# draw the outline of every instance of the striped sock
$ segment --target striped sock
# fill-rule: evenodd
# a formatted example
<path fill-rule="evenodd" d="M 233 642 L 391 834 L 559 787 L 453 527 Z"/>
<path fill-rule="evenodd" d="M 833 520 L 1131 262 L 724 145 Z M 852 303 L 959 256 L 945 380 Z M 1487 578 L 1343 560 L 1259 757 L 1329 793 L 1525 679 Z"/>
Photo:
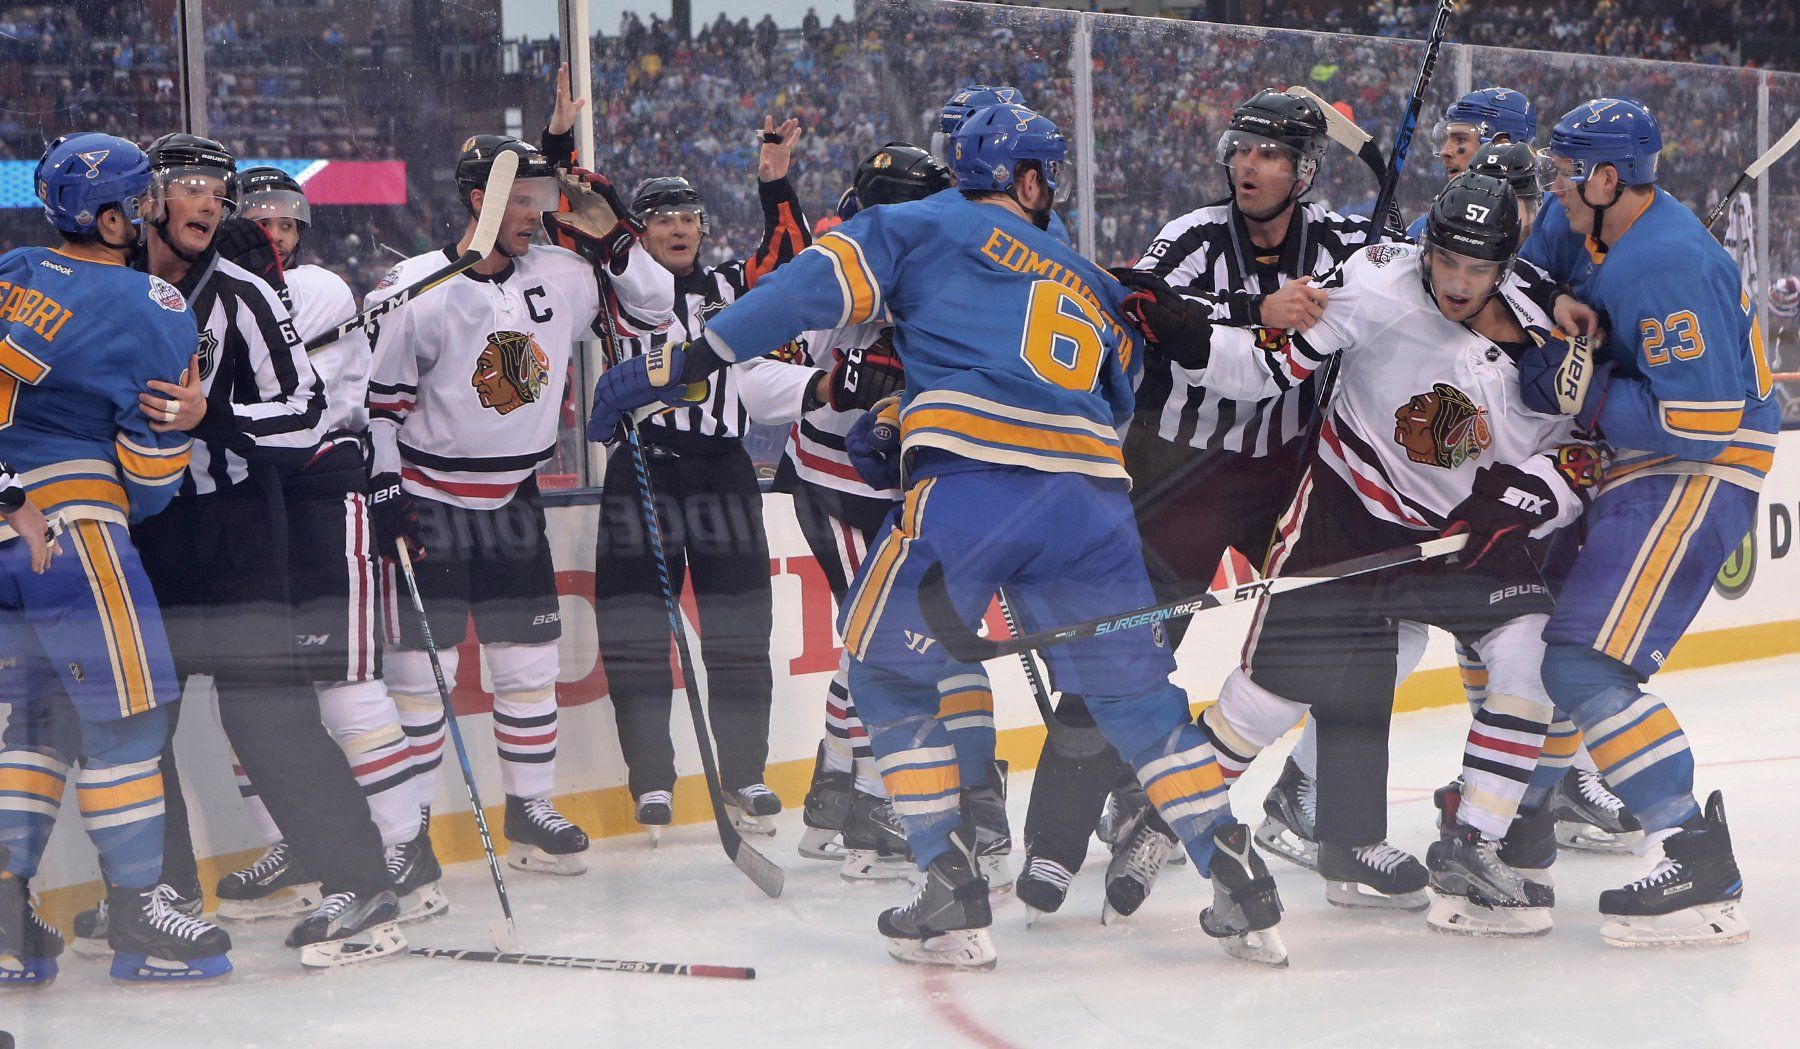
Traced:
<path fill-rule="evenodd" d="M 949 848 L 949 836 L 961 821 L 959 761 L 947 730 L 936 717 L 929 715 L 904 719 L 871 729 L 877 764 L 895 815 L 905 830 L 919 869 L 925 870 L 930 862 Z"/>
<path fill-rule="evenodd" d="M 1565 717 L 1558 717 L 1549 727 L 1537 767 L 1533 772 L 1521 805 L 1524 810 L 1535 811 L 1547 803 L 1556 786 L 1563 778 L 1578 752 L 1582 751 L 1580 730 Z"/>
<path fill-rule="evenodd" d="M 1478 652 L 1473 648 L 1459 641 L 1455 645 L 1460 680 L 1471 712 L 1480 710 L 1488 695 L 1489 671 Z"/>
<path fill-rule="evenodd" d="M 1649 832 L 1676 826 L 1700 812 L 1693 796 L 1693 758 L 1684 733 L 1672 712 L 1654 695 L 1640 692 L 1620 709 L 1616 709 L 1618 694 L 1626 691 L 1619 687 L 1574 711 L 1604 781 Z M 1609 699 L 1617 711 L 1606 716 L 1594 717 L 1605 708 Z"/>
<path fill-rule="evenodd" d="M 1161 816 L 1182 842 L 1200 872 L 1208 871 L 1213 850 L 1210 828 L 1230 816 L 1227 794 L 1228 783 L 1220 755 L 1208 735 L 1192 722 L 1184 722 L 1168 734 L 1164 740 L 1132 758 L 1137 777 Z"/>
<path fill-rule="evenodd" d="M 1518 810 L 1540 758 L 1553 708 L 1547 701 L 1518 697 L 1490 691 L 1474 716 L 1464 747 L 1462 800 L 1456 818 L 1494 840 L 1504 836 Z"/>
<path fill-rule="evenodd" d="M 70 766 L 53 755 L 33 750 L 12 749 L 0 752 L 0 844 L 10 852 L 5 869 L 21 877 L 32 877 L 45 849 L 59 811 Z"/>
<path fill-rule="evenodd" d="M 158 759 L 154 758 L 116 766 L 89 765 L 77 775 L 77 796 L 85 827 L 99 854 L 103 872 L 111 885 L 122 888 L 140 888 L 155 884 L 162 872 L 164 804 L 163 782 Z"/>
<path fill-rule="evenodd" d="M 867 735 L 851 701 L 848 686 L 848 653 L 844 652 L 828 687 L 825 724 L 825 767 L 831 771 L 850 771 L 856 758 L 868 756 Z"/>
<path fill-rule="evenodd" d="M 554 687 L 534 691 L 496 695 L 493 707 L 494 732 L 500 763 L 502 785 L 508 795 L 523 798 L 547 797 L 553 789 L 558 717 Z"/>
<path fill-rule="evenodd" d="M 961 784 L 966 787 L 985 786 L 991 777 L 996 743 L 993 692 L 988 676 L 979 664 L 952 664 L 938 683 L 940 698 L 938 717 L 950 735 L 958 756 Z"/>

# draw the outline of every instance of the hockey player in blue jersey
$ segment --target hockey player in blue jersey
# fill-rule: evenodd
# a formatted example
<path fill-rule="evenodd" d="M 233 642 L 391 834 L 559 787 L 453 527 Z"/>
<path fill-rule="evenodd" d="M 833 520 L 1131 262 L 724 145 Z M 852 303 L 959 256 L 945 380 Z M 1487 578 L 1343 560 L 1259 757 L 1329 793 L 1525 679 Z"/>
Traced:
<path fill-rule="evenodd" d="M 887 535 L 865 565 L 839 615 L 856 693 L 884 781 L 923 874 L 913 901 L 879 916 L 890 954 L 904 961 L 966 967 L 993 966 L 988 887 L 975 862 L 973 830 L 960 813 L 957 751 L 937 714 L 945 655 L 924 622 L 916 594 L 928 566 L 941 562 L 951 597 L 970 623 L 982 615 L 1001 586 L 1036 622 L 1066 622 L 1153 600 L 1129 503 L 1118 429 L 1130 416 L 1139 348 L 1121 310 L 1125 288 L 1044 231 L 1066 143 L 1051 120 L 1020 106 L 1000 105 L 971 114 L 951 140 L 958 185 L 919 201 L 870 209 L 830 233 L 709 323 L 705 338 L 630 360 L 606 372 L 597 385 L 589 436 L 607 436 L 625 412 L 674 396 L 726 363 L 770 352 L 803 330 L 844 325 L 888 312 L 908 377 L 901 418 L 907 489 Z M 1168 680 L 1174 660 L 1160 631 L 1127 632 L 1084 640 L 1055 651 L 1050 663 L 1061 686 L 1083 693 L 1100 728 L 1133 766 L 1151 798 L 1216 890 L 1200 924 L 1237 956 L 1284 965 L 1276 888 L 1243 826 L 1226 817 L 1224 777 L 1188 711 L 1186 694 Z"/>
<path fill-rule="evenodd" d="M 1718 570 L 1750 529 L 1760 486 L 1772 463 L 1779 415 L 1758 329 L 1736 265 L 1687 208 L 1656 184 L 1661 135 L 1655 116 L 1634 100 L 1601 97 L 1569 111 L 1555 126 L 1544 157 L 1557 203 L 1546 208 L 1528 246 L 1531 257 L 1595 311 L 1601 329 L 1594 339 L 1555 337 L 1520 362 L 1525 398 L 1531 408 L 1565 412 L 1602 436 L 1614 455 L 1587 521 L 1588 535 L 1545 630 L 1544 683 L 1555 704 L 1579 726 L 1607 781 L 1652 839 L 1662 839 L 1663 858 L 1648 876 L 1601 895 L 1602 937 L 1615 945 L 1741 941 L 1749 929 L 1740 905 L 1742 888 L 1719 793 L 1700 806 L 1693 792 L 1694 761 L 1679 723 L 1660 699 L 1642 689 L 1692 622 Z M 1531 789 L 1541 796 L 1549 787 L 1535 776 Z"/>
<path fill-rule="evenodd" d="M 947 166 L 954 172 L 948 153 L 954 134 L 971 115 L 987 107 L 998 105 L 1013 105 L 1030 109 L 1029 103 L 1017 87 L 971 84 L 960 89 L 949 98 L 941 108 L 937 138 Z M 1065 245 L 1072 244 L 1066 222 L 1054 211 L 1050 210 L 1045 228 L 1048 233 Z"/>
<path fill-rule="evenodd" d="M 1491 144 L 1518 143 L 1530 144 L 1537 134 L 1538 126 L 1535 109 L 1528 96 L 1505 87 L 1488 87 L 1468 92 L 1446 107 L 1443 118 L 1434 125 L 1431 136 L 1437 158 L 1443 166 L 1446 179 L 1469 169 L 1481 147 Z M 1418 242 L 1422 236 L 1428 216 L 1421 213 L 1406 229 L 1407 240 Z"/>
<path fill-rule="evenodd" d="M 127 530 L 128 521 L 158 513 L 174 494 L 190 458 L 186 434 L 153 432 L 139 408 L 138 393 L 149 380 L 178 381 L 198 341 L 195 319 L 175 287 L 123 265 L 138 240 L 139 210 L 152 181 L 145 153 L 124 139 L 84 132 L 52 142 L 36 169 L 34 183 L 48 218 L 63 237 L 59 248 L 21 248 L 0 256 L 0 453 L 17 471 L 33 505 L 68 524 L 63 544 L 73 552 L 42 567 L 34 545 L 14 534 L 11 514 L 0 535 L 0 697 L 11 706 L 0 761 L 0 984 L 43 983 L 54 977 L 63 940 L 32 908 L 29 891 L 74 765 L 78 803 L 107 880 L 114 978 L 162 982 L 215 978 L 230 971 L 228 934 L 172 908 L 170 891 L 161 886 L 164 795 L 157 757 L 168 734 L 167 710 L 180 695 L 158 607 Z M 57 714 L 72 703 L 79 720 Z"/>

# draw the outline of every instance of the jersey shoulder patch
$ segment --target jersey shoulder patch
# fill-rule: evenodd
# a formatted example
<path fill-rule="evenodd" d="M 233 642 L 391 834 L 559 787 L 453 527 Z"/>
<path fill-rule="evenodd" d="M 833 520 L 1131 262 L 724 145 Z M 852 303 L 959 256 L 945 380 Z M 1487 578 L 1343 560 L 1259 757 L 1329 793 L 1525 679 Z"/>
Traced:
<path fill-rule="evenodd" d="M 188 308 L 184 297 L 179 290 L 164 280 L 154 275 L 148 275 L 148 298 L 158 306 L 172 312 L 182 312 Z"/>

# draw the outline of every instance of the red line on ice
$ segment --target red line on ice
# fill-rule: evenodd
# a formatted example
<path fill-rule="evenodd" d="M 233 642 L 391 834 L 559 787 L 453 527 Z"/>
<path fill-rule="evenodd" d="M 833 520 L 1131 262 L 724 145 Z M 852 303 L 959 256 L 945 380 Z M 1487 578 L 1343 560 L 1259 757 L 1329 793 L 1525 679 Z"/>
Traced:
<path fill-rule="evenodd" d="M 933 972 L 924 976 L 921 984 L 925 999 L 939 1019 L 970 1042 L 986 1049 L 1021 1049 L 1016 1044 L 987 1029 L 974 1017 L 960 1007 L 955 1000 L 949 984 L 942 973 Z"/>

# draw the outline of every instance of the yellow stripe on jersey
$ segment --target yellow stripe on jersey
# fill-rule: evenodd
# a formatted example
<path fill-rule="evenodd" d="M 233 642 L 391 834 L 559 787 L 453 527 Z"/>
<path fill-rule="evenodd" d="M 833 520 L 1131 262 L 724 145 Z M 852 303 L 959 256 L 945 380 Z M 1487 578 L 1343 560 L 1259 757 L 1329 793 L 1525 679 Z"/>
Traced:
<path fill-rule="evenodd" d="M 1729 438 L 1736 434 L 1742 422 L 1744 408 L 1742 401 L 1720 402 L 1660 401 L 1663 428 L 1674 436 L 1700 440 Z"/>
<path fill-rule="evenodd" d="M 877 313 L 880 300 L 880 289 L 860 247 L 854 240 L 832 231 L 819 238 L 811 250 L 819 250 L 829 258 L 845 302 L 845 309 L 837 326 L 842 327 L 871 320 Z"/>
<path fill-rule="evenodd" d="M 934 478 L 920 482 L 905 494 L 900 523 L 889 532 L 859 585 L 846 624 L 844 644 L 854 657 L 863 659 L 873 635 L 873 629 L 906 556 L 910 541 L 919 534 L 919 527 L 929 495 L 936 482 Z"/>
<path fill-rule="evenodd" d="M 1620 593 L 1599 633 L 1604 641 L 1599 651 L 1622 662 L 1630 663 L 1683 554 L 1717 487 L 1717 479 L 1697 475 L 1686 478 L 1673 489 L 1632 566 L 1633 582 Z"/>
<path fill-rule="evenodd" d="M 122 470 L 130 479 L 151 485 L 173 481 L 186 470 L 191 454 L 191 442 L 184 442 L 180 445 L 166 449 L 148 448 L 121 436 L 115 439 L 115 449 Z"/>
<path fill-rule="evenodd" d="M 1115 443 L 1083 434 L 1061 432 L 1001 421 L 950 408 L 932 408 L 908 412 L 903 421 L 903 436 L 917 430 L 941 430 L 963 434 L 978 441 L 1021 448 L 1036 449 L 1046 453 L 1076 456 L 1122 463 L 1122 453 Z"/>
<path fill-rule="evenodd" d="M 155 704 L 149 658 L 141 640 L 141 627 L 107 526 L 95 521 L 75 521 L 69 532 L 93 593 L 119 699 L 120 716 L 124 717 L 150 710 Z"/>

